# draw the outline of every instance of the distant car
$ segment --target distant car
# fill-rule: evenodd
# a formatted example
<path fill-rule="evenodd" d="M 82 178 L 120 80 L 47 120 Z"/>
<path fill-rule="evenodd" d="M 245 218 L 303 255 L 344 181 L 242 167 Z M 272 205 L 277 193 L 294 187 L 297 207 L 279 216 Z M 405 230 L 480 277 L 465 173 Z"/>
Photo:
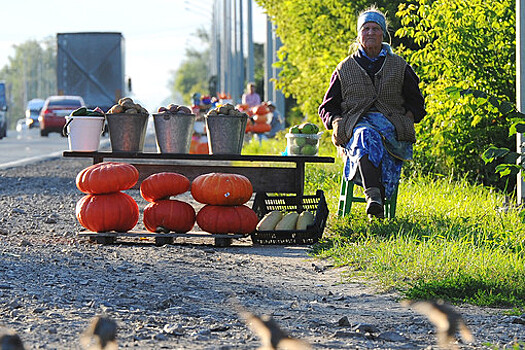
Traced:
<path fill-rule="evenodd" d="M 34 128 L 39 126 L 39 123 L 38 118 L 44 104 L 45 100 L 41 99 L 33 99 L 29 101 L 28 101 L 25 112 L 25 119 L 26 117 L 25 124 L 30 128 Z"/>
<path fill-rule="evenodd" d="M 7 136 L 7 130 L 8 126 L 7 113 L 8 109 L 6 95 L 6 91 L 5 82 L 1 81 L 0 82 L 0 139 Z"/>
<path fill-rule="evenodd" d="M 66 122 L 64 117 L 69 115 L 74 110 L 85 105 L 83 98 L 79 96 L 50 96 L 45 101 L 39 116 L 40 132 L 41 136 L 47 136 L 51 132 L 57 132 L 62 134 L 62 130 Z"/>

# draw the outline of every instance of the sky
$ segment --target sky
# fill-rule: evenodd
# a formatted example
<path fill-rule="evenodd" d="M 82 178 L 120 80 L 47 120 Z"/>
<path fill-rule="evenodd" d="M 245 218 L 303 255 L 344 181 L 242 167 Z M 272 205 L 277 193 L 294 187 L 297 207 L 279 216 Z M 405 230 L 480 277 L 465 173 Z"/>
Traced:
<path fill-rule="evenodd" d="M 185 57 L 185 50 L 189 47 L 198 48 L 202 44 L 193 34 L 201 27 L 207 30 L 211 27 L 213 0 L 149 0 L 145 1 L 131 0 L 91 0 L 87 1 L 71 0 L 16 0 L 2 2 L 2 31 L 0 31 L 0 68 L 8 64 L 8 56 L 14 56 L 13 46 L 29 40 L 42 40 L 48 37 L 56 37 L 56 33 L 93 31 L 100 32 L 121 32 L 125 38 L 126 75 L 132 79 L 133 93 L 136 99 L 151 111 L 156 110 L 170 95 L 168 81 L 171 76 L 170 72 L 176 70 Z M 265 39 L 265 16 L 262 9 L 253 0 L 253 42 L 263 43 Z"/>

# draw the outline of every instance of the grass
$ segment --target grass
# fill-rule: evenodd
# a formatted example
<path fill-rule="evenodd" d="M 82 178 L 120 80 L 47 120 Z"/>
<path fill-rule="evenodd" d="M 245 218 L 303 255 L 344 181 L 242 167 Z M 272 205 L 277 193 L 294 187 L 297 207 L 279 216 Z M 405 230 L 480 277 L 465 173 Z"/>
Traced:
<path fill-rule="evenodd" d="M 330 214 L 323 241 L 313 247 L 315 257 L 331 259 L 336 265 L 349 267 L 347 278 L 368 279 L 383 290 L 397 290 L 407 298 L 420 299 L 443 299 L 454 303 L 465 302 L 482 306 L 503 306 L 521 309 L 525 306 L 525 227 L 517 210 L 499 210 L 505 201 L 502 193 L 461 180 L 454 181 L 444 177 L 427 177 L 403 178 L 400 184 L 397 206 L 396 218 L 370 224 L 365 216 L 363 204 L 354 204 L 350 215 L 344 218 L 337 218 L 337 210 L 342 162 L 338 157 L 335 164 L 317 165 L 307 165 L 305 193 L 315 193 L 315 189 L 322 189 L 325 193 Z M 283 134 L 274 139 L 258 142 L 252 142 L 245 147 L 242 154 L 279 154 L 285 149 L 286 141 Z M 321 141 L 320 155 L 336 157 L 334 148 L 326 136 Z"/>

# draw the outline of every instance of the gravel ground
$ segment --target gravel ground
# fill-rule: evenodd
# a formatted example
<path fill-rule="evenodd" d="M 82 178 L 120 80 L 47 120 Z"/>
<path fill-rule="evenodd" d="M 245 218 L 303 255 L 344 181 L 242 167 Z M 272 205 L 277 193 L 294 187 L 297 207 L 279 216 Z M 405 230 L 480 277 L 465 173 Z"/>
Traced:
<path fill-rule="evenodd" d="M 256 349 L 261 343 L 240 318 L 230 302 L 232 295 L 250 311 L 260 315 L 272 315 L 279 325 L 293 336 L 308 341 L 315 349 L 436 349 L 435 330 L 427 318 L 400 305 L 397 293 L 379 294 L 368 284 L 344 281 L 344 269 L 333 268 L 328 262 L 310 258 L 308 246 L 253 246 L 249 238 L 237 241 L 230 247 L 215 247 L 210 239 L 177 239 L 174 245 L 157 246 L 148 240 L 132 240 L 111 245 L 97 244 L 77 235 L 83 230 L 74 216 L 75 204 L 83 195 L 75 188 L 74 179 L 78 171 L 91 164 L 88 160 L 57 159 L 0 171 L 0 325 L 13 329 L 20 335 L 27 349 L 80 349 L 79 336 L 95 315 L 107 315 L 118 323 L 118 343 L 121 348 L 152 349 Z M 466 349 L 510 348 L 515 341 L 525 341 L 525 315 L 509 315 L 508 310 L 481 308 L 465 305 L 455 307 L 463 316 L 475 336 L 475 343 L 458 345 Z M 136 230 L 143 230 L 142 211 L 146 204 L 136 190 L 128 190 L 129 194 L 138 202 L 141 214 Z"/>

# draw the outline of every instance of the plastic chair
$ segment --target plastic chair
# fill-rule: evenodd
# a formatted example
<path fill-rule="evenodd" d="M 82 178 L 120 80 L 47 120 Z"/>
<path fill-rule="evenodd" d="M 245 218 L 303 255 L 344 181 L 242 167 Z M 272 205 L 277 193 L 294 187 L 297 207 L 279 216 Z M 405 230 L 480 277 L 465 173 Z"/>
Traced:
<path fill-rule="evenodd" d="M 356 202 L 361 203 L 366 203 L 366 199 L 364 197 L 360 197 L 354 196 L 354 181 L 347 181 L 343 173 L 341 177 L 341 187 L 339 200 L 338 213 L 338 217 L 343 217 L 350 213 L 351 209 L 352 203 Z M 394 218 L 395 216 L 398 190 L 398 186 L 397 184 L 390 199 L 386 199 L 384 205 L 385 217 L 390 218 Z"/>

